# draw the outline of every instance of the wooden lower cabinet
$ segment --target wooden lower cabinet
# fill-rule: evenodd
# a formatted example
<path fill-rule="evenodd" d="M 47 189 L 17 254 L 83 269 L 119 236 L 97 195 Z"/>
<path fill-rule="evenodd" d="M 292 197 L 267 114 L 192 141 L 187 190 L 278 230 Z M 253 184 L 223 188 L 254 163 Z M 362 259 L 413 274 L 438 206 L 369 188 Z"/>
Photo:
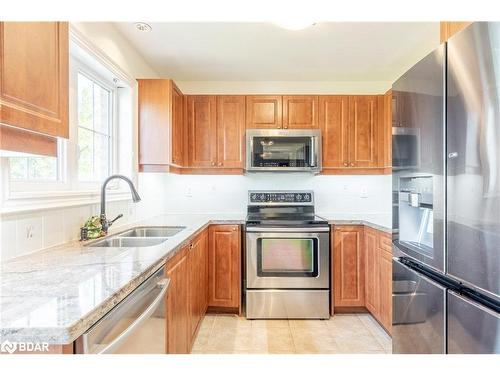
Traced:
<path fill-rule="evenodd" d="M 332 312 L 337 307 L 365 307 L 364 256 L 364 240 L 363 236 L 364 230 L 364 226 L 335 226 L 332 233 L 333 253 L 332 261 L 333 279 L 333 301 Z"/>
<path fill-rule="evenodd" d="M 177 254 L 166 263 L 166 277 L 170 279 L 170 284 L 166 300 L 166 318 L 167 329 L 166 346 L 168 354 L 184 354 L 190 352 L 200 325 L 210 303 L 210 307 L 217 307 L 239 312 L 240 307 L 241 269 L 241 233 L 239 225 L 213 225 L 199 234 L 185 245 Z"/>
<path fill-rule="evenodd" d="M 188 298 L 189 302 L 189 342 L 194 342 L 195 336 L 202 319 L 206 312 L 208 300 L 208 234 L 205 230 L 191 242 L 188 248 L 189 288 L 189 294 Z"/>
<path fill-rule="evenodd" d="M 366 226 L 346 226 L 333 226 L 332 236 L 333 260 L 332 269 L 332 288 L 333 292 L 332 305 L 332 315 L 336 308 L 342 312 L 355 311 L 366 308 L 379 322 L 387 332 L 391 333 L 392 319 L 392 242 L 391 235 Z"/>
<path fill-rule="evenodd" d="M 379 312 L 379 253 L 377 231 L 371 228 L 365 228 L 364 236 L 365 244 L 365 301 L 366 307 L 375 317 Z"/>
<path fill-rule="evenodd" d="M 190 345 L 188 338 L 190 337 L 189 332 L 189 284 L 190 278 L 188 264 L 188 252 L 189 244 L 180 250 L 166 265 L 166 277 L 170 279 L 169 289 L 167 295 L 166 317 L 167 321 L 167 336 L 166 341 L 167 353 L 174 354 L 184 354 L 189 353 Z"/>
<path fill-rule="evenodd" d="M 209 229 L 209 300 L 208 304 L 210 308 L 221 308 L 225 310 L 233 310 L 239 312 L 241 304 L 241 235 L 240 226 L 236 225 L 212 225 Z"/>

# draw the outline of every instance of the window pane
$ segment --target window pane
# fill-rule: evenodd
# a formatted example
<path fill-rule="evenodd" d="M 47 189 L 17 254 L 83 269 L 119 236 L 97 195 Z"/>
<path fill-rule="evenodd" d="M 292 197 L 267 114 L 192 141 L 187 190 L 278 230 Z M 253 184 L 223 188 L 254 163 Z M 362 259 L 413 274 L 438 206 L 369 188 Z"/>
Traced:
<path fill-rule="evenodd" d="M 94 181 L 101 181 L 105 179 L 109 174 L 110 169 L 109 148 L 109 137 L 94 132 Z"/>
<path fill-rule="evenodd" d="M 93 129 L 93 82 L 82 74 L 78 74 L 78 125 L 85 128 Z"/>
<path fill-rule="evenodd" d="M 10 159 L 9 157 L 10 167 L 10 178 L 13 179 L 19 180 L 23 180 L 27 179 L 28 173 L 28 158 L 24 157 L 11 157 Z"/>
<path fill-rule="evenodd" d="M 109 91 L 97 84 L 94 84 L 94 131 L 106 134 L 110 134 L 110 113 L 109 109 L 110 105 L 110 96 Z"/>
<path fill-rule="evenodd" d="M 94 150 L 93 143 L 93 132 L 88 130 L 84 128 L 78 128 L 78 146 L 79 150 L 78 157 L 78 170 L 79 180 L 84 181 L 93 181 L 93 154 Z"/>
<path fill-rule="evenodd" d="M 57 180 L 57 158 L 53 157 L 29 157 L 28 160 L 28 170 L 29 174 L 28 178 L 35 180 Z"/>
<path fill-rule="evenodd" d="M 56 181 L 58 177 L 58 165 L 56 157 L 42 157 L 13 157 L 9 158 L 10 166 L 10 178 L 13 180 L 22 180 L 27 181 L 31 180 L 38 181 Z"/>

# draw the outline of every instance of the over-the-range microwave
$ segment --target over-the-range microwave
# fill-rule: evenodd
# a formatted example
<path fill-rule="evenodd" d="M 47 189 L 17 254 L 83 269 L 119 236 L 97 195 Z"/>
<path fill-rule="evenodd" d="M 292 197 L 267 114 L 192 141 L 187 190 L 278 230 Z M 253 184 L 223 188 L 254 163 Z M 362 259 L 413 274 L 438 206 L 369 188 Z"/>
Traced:
<path fill-rule="evenodd" d="M 257 172 L 261 171 L 272 172 L 308 172 L 319 173 L 321 170 L 321 135 L 320 130 L 247 130 L 246 135 L 246 170 L 250 172 Z"/>

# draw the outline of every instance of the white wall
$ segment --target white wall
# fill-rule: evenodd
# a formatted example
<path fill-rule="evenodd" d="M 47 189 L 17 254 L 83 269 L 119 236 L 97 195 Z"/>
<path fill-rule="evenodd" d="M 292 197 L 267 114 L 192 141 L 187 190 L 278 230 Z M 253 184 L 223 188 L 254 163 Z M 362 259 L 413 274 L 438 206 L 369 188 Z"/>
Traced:
<path fill-rule="evenodd" d="M 325 175 L 315 176 L 308 174 L 276 174 L 258 173 L 241 176 L 231 176 L 167 175 L 164 182 L 165 206 L 167 213 L 241 213 L 246 211 L 248 190 L 257 189 L 309 189 L 314 190 L 316 199 L 316 211 L 341 216 L 366 214 L 371 215 L 375 214 L 390 215 L 391 211 L 391 175 L 367 176 L 329 176 Z"/>
<path fill-rule="evenodd" d="M 90 204 L 63 208 L 42 210 L 28 213 L 2 215 L 0 230 L 0 260 L 4 261 L 8 259 L 69 241 L 76 240 L 79 236 L 79 229 L 88 217 L 99 213 L 99 204 Z M 145 77 L 154 78 L 159 76 L 110 23 L 76 23 L 71 25 L 129 76 L 134 77 Z M 162 191 L 165 175 L 157 174 L 140 174 L 138 180 L 138 189 L 142 199 L 141 203 L 135 204 L 130 200 L 126 201 L 110 202 L 107 207 L 107 216 L 111 218 L 121 213 L 125 215 L 114 225 L 118 226 L 162 213 L 164 205 L 164 195 Z M 137 116 L 134 120 L 137 129 Z"/>

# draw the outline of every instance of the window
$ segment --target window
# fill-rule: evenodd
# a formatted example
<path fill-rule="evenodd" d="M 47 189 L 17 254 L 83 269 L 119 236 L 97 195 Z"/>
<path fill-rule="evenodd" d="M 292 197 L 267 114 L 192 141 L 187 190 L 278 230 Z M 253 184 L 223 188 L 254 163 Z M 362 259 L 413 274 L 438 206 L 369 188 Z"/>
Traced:
<path fill-rule="evenodd" d="M 58 165 L 56 157 L 38 156 L 19 156 L 15 157 L 10 157 L 9 161 L 10 179 L 14 181 L 57 181 L 58 177 Z"/>
<path fill-rule="evenodd" d="M 59 139 L 57 143 L 57 157 L 41 156 L 18 153 L 2 153 L 0 159 L 2 181 L 8 182 L 0 192 L 2 209 L 9 210 L 27 203 L 43 206 L 53 204 L 71 204 L 73 197 L 80 205 L 85 199 L 95 201 L 102 181 L 111 174 L 120 173 L 134 178 L 133 144 L 134 124 L 134 79 L 130 77 L 99 51 L 95 50 L 87 41 L 80 41 L 78 36 L 73 36 L 70 43 L 69 116 L 69 139 Z M 111 199 L 129 199 L 130 193 L 117 181 L 108 187 L 115 191 L 109 195 Z"/>
<path fill-rule="evenodd" d="M 111 88 L 107 88 L 103 83 L 86 75 L 81 72 L 77 72 L 77 95 L 78 131 L 78 177 L 79 181 L 88 182 L 98 182 L 109 176 L 112 170 L 113 152 L 114 145 L 112 133 L 113 103 L 113 92 Z"/>

